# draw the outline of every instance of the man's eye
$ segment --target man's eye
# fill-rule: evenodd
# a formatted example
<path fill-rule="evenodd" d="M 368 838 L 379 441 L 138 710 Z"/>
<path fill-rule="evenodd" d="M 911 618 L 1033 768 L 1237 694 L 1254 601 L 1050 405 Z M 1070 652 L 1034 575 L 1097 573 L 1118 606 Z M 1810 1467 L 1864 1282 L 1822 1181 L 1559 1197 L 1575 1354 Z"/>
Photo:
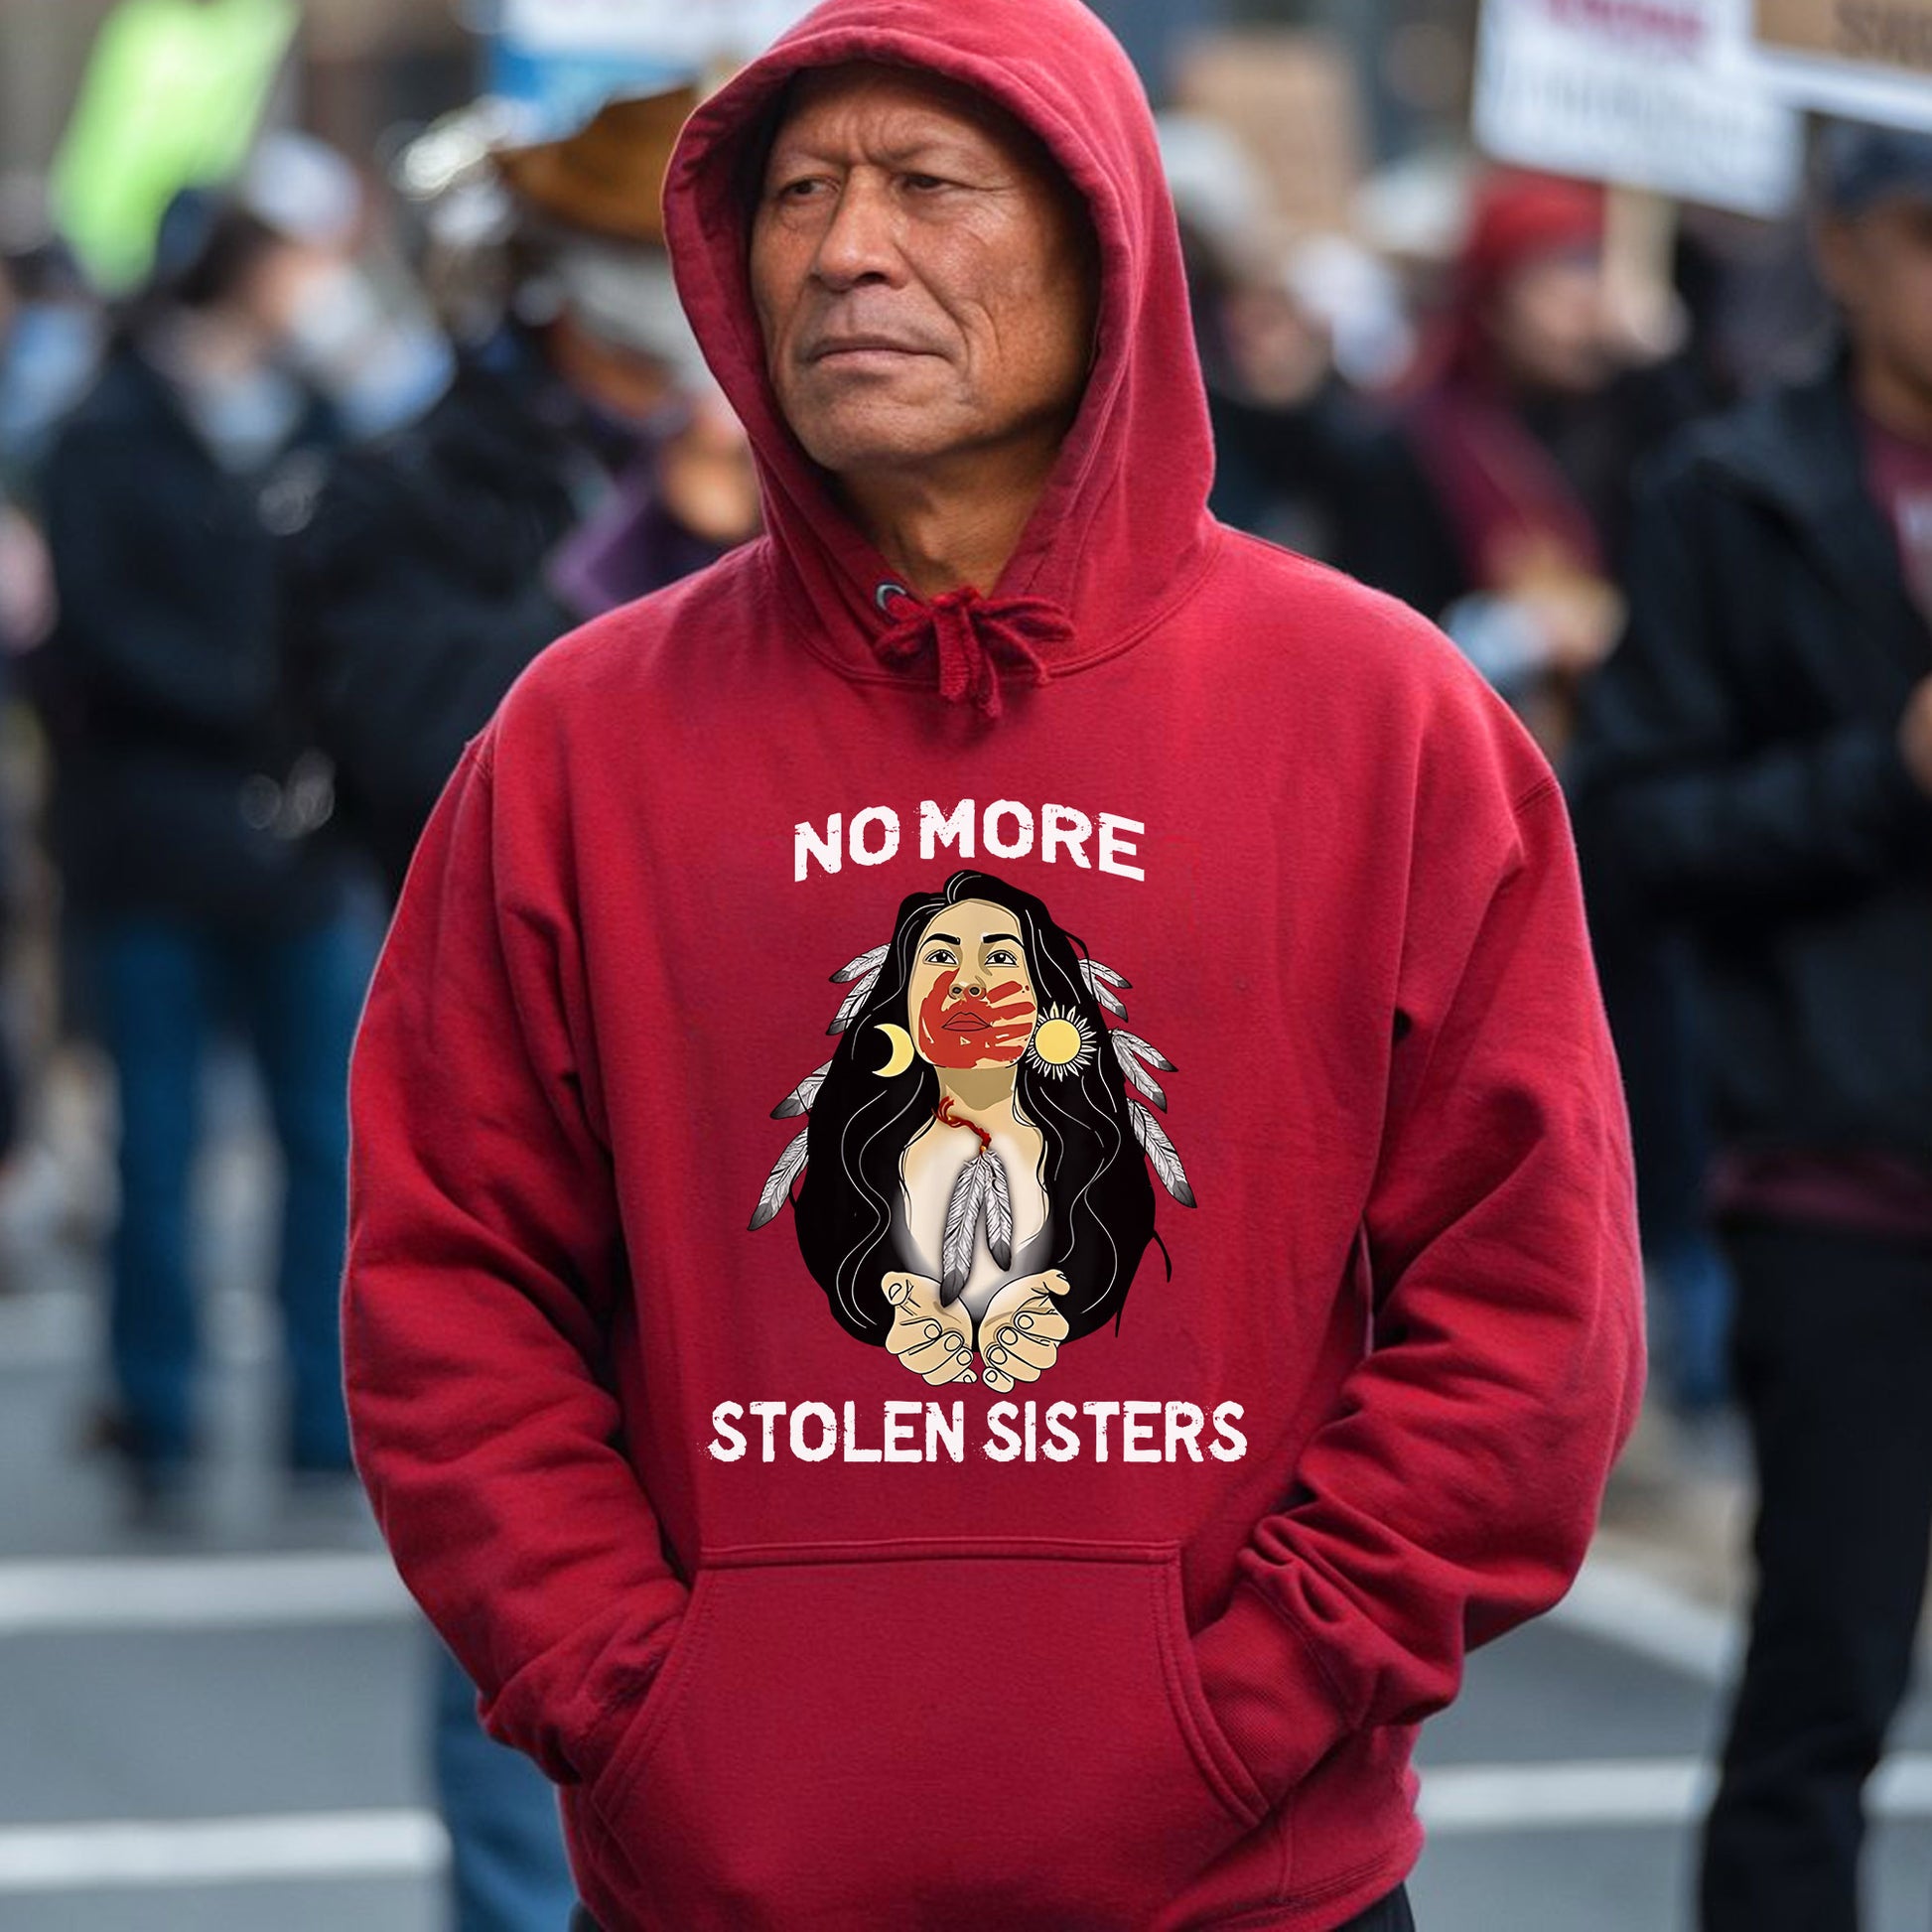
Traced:
<path fill-rule="evenodd" d="M 942 179 L 928 175 L 913 174 L 902 177 L 906 187 L 922 193 L 949 188 L 952 184 Z"/>
<path fill-rule="evenodd" d="M 773 193 L 773 199 L 781 203 L 797 202 L 808 198 L 824 184 L 817 178 L 798 178 L 780 183 Z"/>
<path fill-rule="evenodd" d="M 987 965 L 1018 966 L 1018 956 L 1009 949 L 1002 948 L 988 955 Z"/>
<path fill-rule="evenodd" d="M 926 955 L 924 963 L 939 965 L 951 965 L 956 963 L 953 954 L 947 948 L 935 948 Z"/>

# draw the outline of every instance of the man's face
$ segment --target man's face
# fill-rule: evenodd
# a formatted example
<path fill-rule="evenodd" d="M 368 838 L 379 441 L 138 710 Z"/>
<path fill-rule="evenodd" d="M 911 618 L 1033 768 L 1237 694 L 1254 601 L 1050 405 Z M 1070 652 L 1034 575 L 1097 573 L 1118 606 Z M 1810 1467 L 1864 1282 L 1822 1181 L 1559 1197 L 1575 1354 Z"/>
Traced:
<path fill-rule="evenodd" d="M 1031 968 L 1014 913 L 990 901 L 967 899 L 941 908 L 929 918 L 915 955 L 907 999 L 908 1025 L 917 1052 L 936 1066 L 952 1069 L 1018 1064 L 1037 1018 Z"/>
<path fill-rule="evenodd" d="M 1587 248 L 1544 254 L 1519 266 L 1498 292 L 1488 318 L 1491 337 L 1513 376 L 1535 387 L 1566 393 L 1587 394 L 1600 387 L 1611 374 L 1606 336 L 1602 264 L 1599 251 Z"/>
<path fill-rule="evenodd" d="M 1090 226 L 1078 198 L 1030 134 L 994 105 L 938 76 L 857 64 L 802 77 L 771 149 L 752 232 L 751 279 L 773 384 L 785 418 L 813 460 L 842 477 L 928 468 L 985 450 L 1055 449 L 1076 412 L 1091 360 L 1098 281 Z"/>
<path fill-rule="evenodd" d="M 1902 194 L 1880 202 L 1856 216 L 1829 219 L 1820 231 L 1821 267 L 1845 313 L 1860 353 L 1880 361 L 1897 380 L 1932 400 L 1932 198 Z"/>

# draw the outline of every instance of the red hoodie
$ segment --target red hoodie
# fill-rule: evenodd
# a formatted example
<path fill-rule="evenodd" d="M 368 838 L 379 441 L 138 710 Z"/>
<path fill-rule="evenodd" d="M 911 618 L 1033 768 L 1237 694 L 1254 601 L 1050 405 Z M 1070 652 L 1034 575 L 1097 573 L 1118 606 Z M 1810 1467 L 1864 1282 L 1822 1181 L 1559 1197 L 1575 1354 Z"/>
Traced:
<path fill-rule="evenodd" d="M 679 287 L 761 464 L 770 534 L 698 577 L 602 618 L 543 652 L 463 756 L 419 847 L 368 1001 L 355 1054 L 345 1371 L 357 1460 L 403 1578 L 477 1682 L 484 1725 L 555 1778 L 579 1887 L 607 1932 L 931 1932 L 1204 1927 L 1325 1932 L 1397 1885 L 1418 1859 L 1414 1727 L 1455 1696 L 1466 1651 L 1553 1604 L 1578 1569 L 1643 1381 L 1640 1278 L 1625 1109 L 1589 957 L 1566 806 L 1541 752 L 1449 641 L 1397 603 L 1209 520 L 1210 447 L 1173 218 L 1145 100 L 1118 47 L 1074 0 L 832 0 L 698 111 L 678 148 L 666 202 Z M 979 86 L 1036 130 L 1088 200 L 1103 247 L 1102 351 L 1056 473 L 1004 578 L 984 600 L 903 598 L 777 417 L 747 292 L 740 186 L 790 71 L 854 58 L 916 64 Z M 1051 1366 L 1007 1385 L 991 1363 L 1018 1282 L 1032 1320 L 1065 1319 Z"/>

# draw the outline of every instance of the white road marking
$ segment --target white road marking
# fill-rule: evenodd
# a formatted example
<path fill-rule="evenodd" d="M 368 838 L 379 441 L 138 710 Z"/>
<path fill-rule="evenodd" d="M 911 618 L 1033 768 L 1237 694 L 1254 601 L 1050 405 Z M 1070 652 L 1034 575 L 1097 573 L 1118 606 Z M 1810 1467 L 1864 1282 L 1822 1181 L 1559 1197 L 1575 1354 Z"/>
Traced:
<path fill-rule="evenodd" d="M 1741 1663 L 1744 1632 L 1739 1619 L 1629 1564 L 1595 1554 L 1587 1557 L 1568 1593 L 1543 1619 L 1587 1635 L 1706 1683 L 1728 1683 Z"/>
<path fill-rule="evenodd" d="M 393 1810 L 176 1821 L 108 1821 L 0 1829 L 0 1894 L 259 1882 L 436 1876 L 446 1868 L 451 1852 L 443 1824 L 427 1810 Z M 1709 1800 L 1716 1776 L 1710 1765 L 1689 1758 L 1445 1766 L 1423 1774 L 1421 1812 L 1428 1833 L 1441 1837 L 1626 1828 L 1683 1828 L 1694 1823 Z M 1914 1752 L 1889 1759 L 1872 1780 L 1868 1805 L 1875 1818 L 1932 1820 L 1932 1754 Z"/>
<path fill-rule="evenodd" d="M 0 1297 L 0 1375 L 43 1376 L 62 1369 L 85 1370 L 102 1358 L 104 1347 L 104 1293 L 90 1281 L 81 1285 L 49 1287 Z M 262 1295 L 231 1287 L 215 1287 L 207 1292 L 203 1321 L 203 1344 L 207 1361 L 219 1368 L 252 1369 L 270 1367 L 280 1358 L 279 1317 Z"/>
<path fill-rule="evenodd" d="M 433 1875 L 445 1869 L 451 1853 L 442 1821 L 425 1810 L 392 1810 L 181 1821 L 117 1821 L 0 1829 L 0 1894 L 219 1884 L 301 1879 L 321 1880 Z"/>
<path fill-rule="evenodd" d="M 379 1554 L 303 1552 L 271 1555 L 90 1559 L 0 1563 L 0 1636 L 112 1630 L 175 1631 L 242 1627 L 311 1627 L 348 1623 L 407 1621 L 419 1614 L 388 1556 Z"/>
<path fill-rule="evenodd" d="M 1578 1829 L 1589 1826 L 1682 1826 L 1710 1801 L 1712 1767 L 1691 1758 L 1587 1763 L 1525 1763 L 1518 1765 L 1462 1765 L 1423 1771 L 1419 1812 L 1429 1834 L 1447 1836 Z"/>
<path fill-rule="evenodd" d="M 1716 1768 L 1705 1761 L 1684 1758 L 1447 1766 L 1422 1772 L 1421 1817 L 1431 1835 L 1448 1836 L 1627 1827 L 1685 1827 L 1700 1818 L 1715 1789 Z M 1900 1753 L 1882 1763 L 1867 1790 L 1867 1809 L 1875 1817 L 1909 1820 L 1932 1819 L 1932 1753 Z"/>

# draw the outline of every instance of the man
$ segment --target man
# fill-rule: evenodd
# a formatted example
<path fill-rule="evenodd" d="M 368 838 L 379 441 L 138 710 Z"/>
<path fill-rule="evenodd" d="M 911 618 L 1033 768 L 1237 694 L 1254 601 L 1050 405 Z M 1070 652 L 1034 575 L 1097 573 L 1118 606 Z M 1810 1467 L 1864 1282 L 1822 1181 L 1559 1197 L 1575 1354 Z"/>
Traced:
<path fill-rule="evenodd" d="M 1534 742 L 1440 633 L 1402 607 L 1207 518 L 1210 450 L 1175 231 L 1146 102 L 1118 46 L 1075 0 L 830 0 L 695 113 L 665 191 L 679 292 L 761 464 L 769 534 L 699 577 L 597 621 L 540 656 L 465 754 L 414 857 L 355 1061 L 348 1380 L 359 1457 L 403 1576 L 481 1684 L 484 1723 L 551 1772 L 587 1912 L 608 1932 L 803 1927 L 1408 1927 L 1402 1882 L 1417 1860 L 1415 1726 L 1453 1698 L 1466 1650 L 1554 1602 L 1576 1572 L 1642 1384 L 1640 1289 L 1626 1117 L 1591 969 L 1563 799 Z"/>
<path fill-rule="evenodd" d="M 1581 817 L 1648 907 L 1689 929 L 1698 949 L 1719 1154 L 1710 1191 L 1738 1287 L 1732 1360 L 1754 1447 L 1759 1491 L 1753 1630 L 1705 1839 L 1701 1888 L 1705 1932 L 1835 1932 L 1855 1925 L 1863 1783 L 1875 1764 L 1911 1669 L 1932 1510 L 1932 1014 L 1925 969 L 1932 950 L 1932 138 L 1837 124 L 1821 143 L 1820 264 L 1845 317 L 1844 349 L 1815 381 L 1761 398 L 1679 444 L 1654 476 L 1633 550 L 1632 624 L 1589 695 L 1576 775 Z"/>

